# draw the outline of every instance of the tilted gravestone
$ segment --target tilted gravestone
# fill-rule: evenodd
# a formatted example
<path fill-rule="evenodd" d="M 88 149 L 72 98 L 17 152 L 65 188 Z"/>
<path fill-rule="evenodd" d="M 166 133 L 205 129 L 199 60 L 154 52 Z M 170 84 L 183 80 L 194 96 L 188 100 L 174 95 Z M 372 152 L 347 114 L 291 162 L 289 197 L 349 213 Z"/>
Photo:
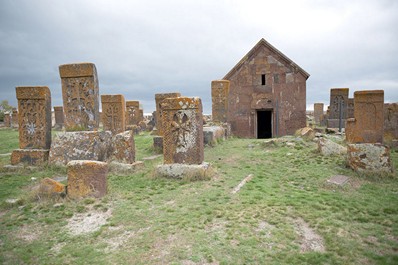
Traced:
<path fill-rule="evenodd" d="M 97 130 L 99 126 L 99 89 L 97 73 L 95 65 L 91 63 L 77 63 L 73 64 L 67 64 L 59 66 L 59 70 L 62 83 L 62 89 L 65 124 L 65 129 L 68 131 L 88 131 Z"/>
<path fill-rule="evenodd" d="M 228 106 L 228 97 L 229 91 L 230 81 L 226 80 L 216 80 L 211 82 L 212 107 L 212 120 L 215 122 L 227 122 Z"/>
<path fill-rule="evenodd" d="M 16 93 L 18 101 L 19 117 L 18 116 L 19 130 L 19 149 L 14 150 L 11 157 L 11 164 L 14 165 L 23 162 L 30 164 L 38 164 L 46 162 L 48 158 L 49 151 L 51 144 L 51 94 L 49 88 L 44 86 L 38 87 L 16 87 Z"/>
<path fill-rule="evenodd" d="M 125 115 L 126 109 L 125 100 L 123 95 L 101 95 L 102 109 L 102 119 L 104 130 L 110 130 L 114 134 L 120 133 L 125 131 Z"/>

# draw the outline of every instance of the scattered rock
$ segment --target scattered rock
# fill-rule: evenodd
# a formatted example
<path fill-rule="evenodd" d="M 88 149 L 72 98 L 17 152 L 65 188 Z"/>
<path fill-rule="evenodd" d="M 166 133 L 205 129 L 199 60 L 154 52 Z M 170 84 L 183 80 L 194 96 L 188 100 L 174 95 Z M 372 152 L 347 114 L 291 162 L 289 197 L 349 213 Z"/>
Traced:
<path fill-rule="evenodd" d="M 318 142 L 318 149 L 321 154 L 325 156 L 336 155 L 346 154 L 348 149 L 330 140 L 325 138 L 321 138 Z"/>
<path fill-rule="evenodd" d="M 348 144 L 348 150 L 347 163 L 353 170 L 364 173 L 384 174 L 386 173 L 388 174 L 393 172 L 393 168 L 392 163 L 390 157 L 390 151 L 389 147 L 379 144 L 362 143 L 364 144 Z"/>
<path fill-rule="evenodd" d="M 306 140 L 311 140 L 315 137 L 315 133 L 313 129 L 309 127 L 305 127 L 300 129 L 296 132 L 296 135 L 301 136 L 303 138 L 308 139 Z"/>
<path fill-rule="evenodd" d="M 38 191 L 40 196 L 51 197 L 59 195 L 64 196 L 65 196 L 66 192 L 66 190 L 65 185 L 54 180 L 49 178 L 44 178 L 40 183 L 40 185 Z"/>
<path fill-rule="evenodd" d="M 209 163 L 205 162 L 199 165 L 179 164 L 166 164 L 157 166 L 154 173 L 155 177 L 162 177 L 178 179 L 183 179 L 192 181 L 193 180 L 204 180 L 209 179 L 213 176 L 213 171 Z"/>
<path fill-rule="evenodd" d="M 113 161 L 108 164 L 109 166 L 109 171 L 114 173 L 121 174 L 130 174 L 135 172 L 138 170 L 143 168 L 144 167 L 144 163 L 141 161 L 137 161 L 131 164 L 121 163 L 114 161 Z"/>

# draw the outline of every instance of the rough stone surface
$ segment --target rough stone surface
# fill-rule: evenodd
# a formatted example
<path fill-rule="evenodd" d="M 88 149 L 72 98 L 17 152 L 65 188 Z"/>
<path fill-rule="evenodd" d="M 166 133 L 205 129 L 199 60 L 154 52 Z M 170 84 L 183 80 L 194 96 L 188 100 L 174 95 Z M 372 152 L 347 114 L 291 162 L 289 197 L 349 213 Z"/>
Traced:
<path fill-rule="evenodd" d="M 113 154 L 112 159 L 118 162 L 123 163 L 131 164 L 135 162 L 135 148 L 134 135 L 132 131 L 125 131 L 114 136 L 112 141 L 113 143 Z"/>
<path fill-rule="evenodd" d="M 227 122 L 228 104 L 228 97 L 229 91 L 230 81 L 226 80 L 216 80 L 211 82 L 212 107 L 212 120 L 215 122 Z"/>
<path fill-rule="evenodd" d="M 354 118 L 347 119 L 346 140 L 350 143 L 383 143 L 384 125 L 384 90 L 369 90 L 367 91 L 356 91 L 354 94 Z"/>
<path fill-rule="evenodd" d="M 322 103 L 314 103 L 314 116 L 315 122 L 317 125 L 321 124 L 321 123 L 323 119 L 324 113 L 324 104 Z"/>
<path fill-rule="evenodd" d="M 118 174 L 118 175 L 123 174 L 129 175 L 144 167 L 144 163 L 141 161 L 137 161 L 133 163 L 129 164 L 117 162 L 115 161 L 111 161 L 109 164 L 109 172 L 114 172 Z"/>
<path fill-rule="evenodd" d="M 158 135 L 161 136 L 163 136 L 163 132 L 164 132 L 162 125 L 162 113 L 161 104 L 164 99 L 169 98 L 173 98 L 180 97 L 181 95 L 181 94 L 177 92 L 172 92 L 174 93 L 163 93 L 155 94 L 156 110 L 156 118 Z"/>
<path fill-rule="evenodd" d="M 200 98 L 177 97 L 179 98 L 168 98 L 163 100 L 161 104 L 162 114 L 162 126 L 164 131 L 163 144 L 164 163 L 167 164 L 179 163 L 184 164 L 202 164 L 204 156 L 203 141 L 203 131 L 202 104 Z"/>
<path fill-rule="evenodd" d="M 68 184 L 68 196 L 71 198 L 76 199 L 85 197 L 90 196 L 97 197 L 103 197 L 107 192 L 107 181 L 108 167 L 107 163 L 95 161 L 83 160 L 75 160 L 71 161 L 67 164 Z"/>
<path fill-rule="evenodd" d="M 91 63 L 77 63 L 73 64 L 67 64 L 59 66 L 59 71 L 62 84 L 62 90 L 65 124 L 65 129 L 68 131 L 86 131 L 97 130 L 99 126 L 99 87 L 97 73 L 95 65 Z"/>
<path fill-rule="evenodd" d="M 153 139 L 153 145 L 155 152 L 159 153 L 163 153 L 163 137 L 161 136 L 154 136 Z"/>
<path fill-rule="evenodd" d="M 126 101 L 126 124 L 129 125 L 138 125 L 138 124 L 141 120 L 140 114 L 139 111 L 139 101 Z"/>
<path fill-rule="evenodd" d="M 392 147 L 393 147 L 393 140 L 397 141 L 398 139 L 398 103 L 387 103 L 385 104 L 384 105 L 384 142 Z"/>
<path fill-rule="evenodd" d="M 61 106 L 54 106 L 55 125 L 57 127 L 62 128 L 64 124 L 64 116 L 63 107 Z"/>
<path fill-rule="evenodd" d="M 4 117 L 4 126 L 7 127 L 11 127 L 11 116 L 9 112 L 5 112 Z"/>
<path fill-rule="evenodd" d="M 346 154 L 347 152 L 347 148 L 336 143 L 328 139 L 324 138 L 320 138 L 318 142 L 318 149 L 321 154 L 325 156 L 334 155 Z"/>
<path fill-rule="evenodd" d="M 160 165 L 156 167 L 155 172 L 155 177 L 161 177 L 178 179 L 195 180 L 199 180 L 210 179 L 212 175 L 211 167 L 209 163 L 203 163 L 198 165 L 176 164 L 172 164 Z"/>
<path fill-rule="evenodd" d="M 49 149 L 51 144 L 51 128 L 52 124 L 51 119 L 51 95 L 48 87 L 16 87 L 16 93 L 18 101 L 18 106 L 19 138 L 19 147 L 22 149 Z"/>
<path fill-rule="evenodd" d="M 342 175 L 336 175 L 334 176 L 333 176 L 327 180 L 327 183 L 336 185 L 341 186 L 342 186 L 348 182 L 349 181 L 349 177 Z"/>
<path fill-rule="evenodd" d="M 49 159 L 49 150 L 43 149 L 17 149 L 12 151 L 11 158 L 11 165 L 16 165 L 20 163 L 22 163 L 30 165 L 41 165 L 47 163 Z"/>
<path fill-rule="evenodd" d="M 18 128 L 19 125 L 17 124 L 19 124 L 18 119 L 18 111 L 15 109 L 13 109 L 11 116 L 11 126 L 14 128 Z"/>
<path fill-rule="evenodd" d="M 56 195 L 64 194 L 66 193 L 66 189 L 64 184 L 58 182 L 50 178 L 45 178 L 40 182 L 39 189 L 39 195 L 41 196 L 45 196 L 50 197 Z"/>
<path fill-rule="evenodd" d="M 341 101 L 342 111 L 342 118 L 345 119 L 347 118 L 347 108 L 348 104 L 349 88 L 332 88 L 330 91 L 330 108 L 329 119 L 337 119 L 337 121 L 340 117 L 340 103 Z"/>
<path fill-rule="evenodd" d="M 225 139 L 226 135 L 225 130 L 223 127 L 219 126 L 210 126 L 208 127 L 203 127 L 204 143 L 206 145 L 213 145 L 217 144 L 218 141 L 221 140 Z"/>
<path fill-rule="evenodd" d="M 54 137 L 50 152 L 50 158 L 49 156 L 50 163 L 55 164 L 66 165 L 69 161 L 76 160 L 90 160 L 105 161 L 110 155 L 112 151 L 110 144 L 112 139 L 112 135 L 110 131 L 105 131 L 101 132 L 97 131 L 84 131 L 82 132 L 65 132 L 59 133 Z"/>
<path fill-rule="evenodd" d="M 301 136 L 303 138 L 310 140 L 314 139 L 315 135 L 315 133 L 313 129 L 309 127 L 305 127 L 300 129 L 296 132 L 296 135 Z"/>
<path fill-rule="evenodd" d="M 362 144 L 348 144 L 347 161 L 349 166 L 356 171 L 364 173 L 372 173 L 376 174 L 391 173 L 393 172 L 393 168 L 392 163 L 390 157 L 390 151 L 389 147 L 379 144 L 364 143 Z"/>
<path fill-rule="evenodd" d="M 228 109 L 227 120 L 231 125 L 232 133 L 238 137 L 251 138 L 256 138 L 258 131 L 258 115 L 259 111 L 267 110 L 272 112 L 270 120 L 268 122 L 272 131 L 272 136 L 281 136 L 290 134 L 294 134 L 297 129 L 302 128 L 306 126 L 306 81 L 309 76 L 309 74 L 263 39 L 261 39 L 222 80 L 230 80 L 230 86 L 228 98 Z"/>
<path fill-rule="evenodd" d="M 125 122 L 126 120 L 125 115 L 126 109 L 124 96 L 119 94 L 117 95 L 101 95 L 102 109 L 102 121 L 104 130 L 110 130 L 113 134 L 117 134 L 125 131 L 126 127 Z"/>

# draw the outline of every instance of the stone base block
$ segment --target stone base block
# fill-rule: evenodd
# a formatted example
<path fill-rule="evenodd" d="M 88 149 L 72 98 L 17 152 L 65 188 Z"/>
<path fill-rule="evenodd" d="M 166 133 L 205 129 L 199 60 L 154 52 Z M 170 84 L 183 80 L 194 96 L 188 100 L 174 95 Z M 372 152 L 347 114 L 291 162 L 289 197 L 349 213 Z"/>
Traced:
<path fill-rule="evenodd" d="M 379 174 L 388 174 L 393 172 L 393 168 L 392 163 L 390 157 L 390 151 L 389 147 L 379 144 L 373 144 L 366 143 L 362 144 L 348 144 L 347 157 L 347 162 L 349 166 L 353 169 L 358 172 L 364 173 Z"/>
<path fill-rule="evenodd" d="M 134 163 L 135 159 L 135 147 L 134 136 L 132 131 L 125 131 L 114 136 L 113 141 L 113 152 L 112 159 L 113 159 L 118 162 L 123 163 L 129 164 Z"/>
<path fill-rule="evenodd" d="M 141 161 L 137 161 L 133 163 L 129 164 L 121 163 L 114 161 L 113 161 L 109 163 L 109 172 L 116 173 L 114 174 L 121 175 L 119 174 L 127 175 L 131 174 L 143 168 L 144 168 L 144 162 Z"/>
<path fill-rule="evenodd" d="M 24 163 L 30 165 L 40 165 L 48 162 L 49 158 L 49 150 L 45 149 L 17 149 L 12 152 L 11 157 L 11 163 L 12 165 L 16 165 L 20 163 Z"/>
<path fill-rule="evenodd" d="M 179 179 L 187 180 L 191 181 L 198 180 L 206 180 L 211 179 L 214 173 L 209 163 L 205 162 L 199 165 L 177 164 L 172 164 L 160 165 L 156 167 L 155 172 L 155 177 L 161 177 Z"/>
<path fill-rule="evenodd" d="M 58 133 L 55 137 L 52 142 L 49 158 L 49 162 L 52 164 L 65 165 L 70 161 L 75 160 L 88 160 L 105 161 L 112 153 L 112 133 L 109 131 L 80 131 L 76 132 L 68 132 Z"/>
<path fill-rule="evenodd" d="M 339 119 L 328 119 L 327 122 L 327 128 L 339 128 Z M 342 122 L 342 128 L 345 128 L 346 119 L 343 119 Z"/>
<path fill-rule="evenodd" d="M 213 145 L 217 144 L 218 141 L 221 140 L 225 139 L 226 135 L 225 130 L 223 127 L 219 126 L 210 126 L 208 127 L 203 127 L 204 143 L 205 145 L 209 145 L 213 146 Z"/>
<path fill-rule="evenodd" d="M 108 164 L 103 162 L 86 160 L 75 160 L 71 161 L 67 164 L 68 184 L 67 192 L 69 197 L 74 199 L 81 198 L 89 196 L 98 197 L 96 198 L 106 195 L 107 191 L 107 184 Z"/>
<path fill-rule="evenodd" d="M 163 153 L 163 137 L 161 136 L 154 136 L 153 141 L 153 146 L 156 152 L 159 153 Z"/>

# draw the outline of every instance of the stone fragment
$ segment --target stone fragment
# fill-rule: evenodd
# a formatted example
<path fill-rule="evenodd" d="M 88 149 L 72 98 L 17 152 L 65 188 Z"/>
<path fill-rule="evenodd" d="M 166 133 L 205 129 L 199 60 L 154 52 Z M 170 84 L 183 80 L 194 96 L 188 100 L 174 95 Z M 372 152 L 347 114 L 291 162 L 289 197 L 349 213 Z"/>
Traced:
<path fill-rule="evenodd" d="M 131 164 L 135 162 L 135 148 L 134 135 L 132 131 L 125 131 L 114 136 L 112 141 L 113 143 L 113 153 L 112 160 L 114 160 L 118 162 L 123 163 Z"/>
<path fill-rule="evenodd" d="M 320 138 L 320 140 L 318 142 L 318 149 L 321 154 L 325 156 L 336 155 L 346 154 L 348 149 L 326 138 Z"/>
<path fill-rule="evenodd" d="M 61 106 L 54 106 L 55 126 L 54 124 L 55 129 L 56 128 L 60 128 L 61 129 L 64 125 L 64 118 L 63 107 Z"/>
<path fill-rule="evenodd" d="M 170 164 L 160 165 L 155 168 L 155 176 L 165 178 L 182 179 L 191 181 L 198 180 L 204 180 L 212 178 L 213 172 L 209 163 L 204 163 L 196 165 L 176 164 Z"/>
<path fill-rule="evenodd" d="M 213 145 L 217 144 L 218 141 L 226 139 L 225 138 L 225 130 L 223 127 L 219 126 L 210 126 L 208 127 L 203 127 L 204 140 L 204 144 L 213 146 Z"/>
<path fill-rule="evenodd" d="M 384 125 L 384 90 L 370 90 L 368 91 L 356 91 L 354 94 L 354 118 L 347 119 L 346 138 L 349 143 L 383 143 Z"/>
<path fill-rule="evenodd" d="M 59 71 L 62 84 L 62 89 L 64 113 L 65 129 L 68 131 L 88 131 L 97 130 L 99 126 L 99 89 L 97 73 L 95 65 L 91 63 L 76 63 L 72 64 L 67 64 L 59 66 Z"/>
<path fill-rule="evenodd" d="M 69 161 L 76 160 L 91 160 L 104 161 L 109 158 L 113 151 L 111 147 L 112 141 L 112 135 L 110 131 L 84 131 L 80 132 L 63 132 L 59 133 L 54 137 L 50 152 L 49 158 L 50 164 L 66 165 Z"/>
<path fill-rule="evenodd" d="M 230 81 L 226 80 L 216 80 L 211 82 L 212 108 L 212 120 L 215 122 L 227 122 L 228 106 L 228 97 L 229 91 Z"/>
<path fill-rule="evenodd" d="M 81 160 L 74 160 L 67 163 L 68 185 L 68 196 L 73 199 L 83 198 L 84 197 L 91 196 L 99 198 L 104 196 L 107 192 L 107 181 L 108 167 L 107 163 L 97 161 Z"/>
<path fill-rule="evenodd" d="M 156 110 L 156 118 L 158 134 L 159 136 L 163 136 L 163 132 L 162 121 L 162 113 L 161 104 L 164 99 L 169 98 L 173 98 L 180 97 L 181 95 L 181 94 L 177 92 L 172 92 L 174 93 L 163 93 L 155 94 Z"/>
<path fill-rule="evenodd" d="M 126 109 L 124 96 L 119 94 L 120 95 L 101 95 L 102 109 L 102 119 L 104 130 L 110 130 L 113 134 L 117 134 L 125 131 L 126 126 L 125 123 L 126 120 L 125 115 Z"/>
<path fill-rule="evenodd" d="M 393 169 L 392 163 L 390 157 L 390 151 L 389 147 L 379 144 L 361 143 L 363 144 L 348 144 L 348 152 L 347 161 L 349 166 L 356 171 L 364 173 L 371 173 L 375 174 L 392 173 Z"/>
<path fill-rule="evenodd" d="M 45 178 L 40 182 L 39 189 L 39 195 L 42 196 L 50 197 L 55 195 L 66 194 L 66 190 L 65 185 L 54 180 L 50 178 Z"/>
<path fill-rule="evenodd" d="M 11 165 L 16 165 L 21 163 L 31 165 L 42 165 L 48 162 L 49 156 L 49 150 L 43 149 L 14 149 L 11 155 Z"/>
<path fill-rule="evenodd" d="M 333 184 L 338 186 L 342 186 L 348 182 L 349 181 L 349 177 L 342 175 L 337 175 L 330 177 L 327 181 L 327 183 Z"/>
<path fill-rule="evenodd" d="M 300 129 L 296 132 L 296 135 L 301 136 L 301 137 L 306 139 L 311 140 L 315 137 L 315 133 L 313 129 L 309 127 L 305 127 Z"/>
<path fill-rule="evenodd" d="M 203 131 L 202 104 L 200 98 L 177 97 L 179 98 L 167 98 L 163 100 L 161 104 L 162 114 L 162 127 L 164 131 L 163 145 L 164 163 L 167 164 L 177 163 L 184 164 L 202 164 L 204 156 L 203 141 Z"/>
<path fill-rule="evenodd" d="M 119 174 L 129 175 L 143 168 L 144 168 L 144 163 L 141 161 L 137 161 L 133 163 L 130 164 L 122 163 L 115 161 L 111 161 L 109 164 L 109 172 L 112 172 L 116 174 L 121 175 Z"/>

